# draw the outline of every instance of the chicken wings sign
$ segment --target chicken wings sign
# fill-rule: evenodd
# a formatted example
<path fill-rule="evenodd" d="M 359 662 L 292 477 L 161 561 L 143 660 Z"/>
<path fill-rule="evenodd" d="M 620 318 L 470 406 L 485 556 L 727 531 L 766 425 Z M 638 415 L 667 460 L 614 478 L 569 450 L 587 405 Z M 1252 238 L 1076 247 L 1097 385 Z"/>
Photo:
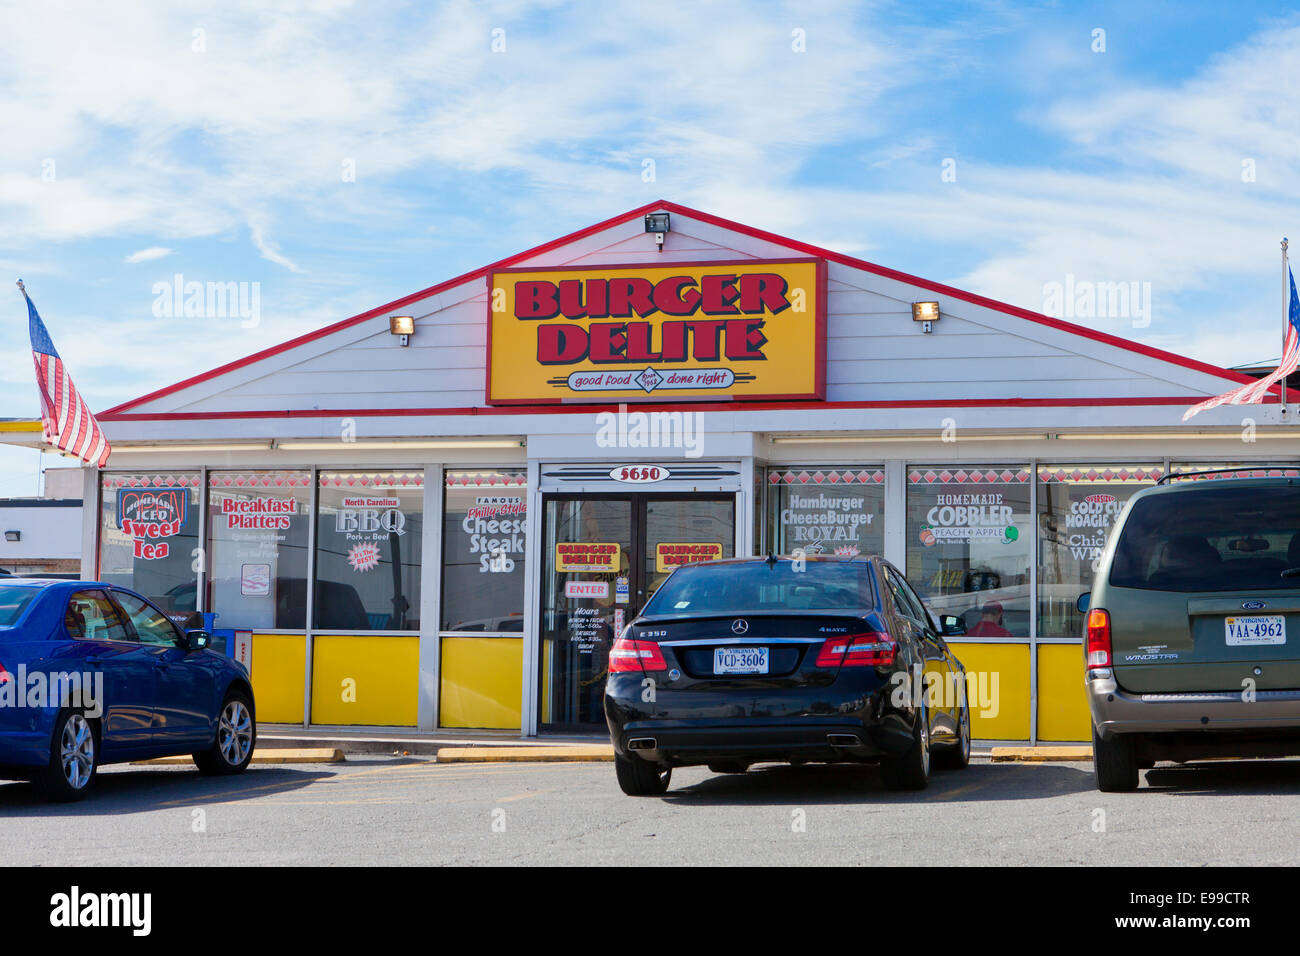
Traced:
<path fill-rule="evenodd" d="M 823 259 L 794 259 L 543 269 L 504 269 L 489 275 L 487 401 L 493 404 L 588 401 L 603 402 L 704 400 L 815 399 L 824 398 L 826 265 Z"/>

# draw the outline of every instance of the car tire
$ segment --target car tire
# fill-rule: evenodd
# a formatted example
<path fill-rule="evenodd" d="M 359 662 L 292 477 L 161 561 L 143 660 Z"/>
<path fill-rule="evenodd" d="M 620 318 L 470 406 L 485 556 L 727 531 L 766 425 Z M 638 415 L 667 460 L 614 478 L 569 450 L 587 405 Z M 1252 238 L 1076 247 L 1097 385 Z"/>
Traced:
<path fill-rule="evenodd" d="M 708 769 L 713 773 L 718 774 L 742 774 L 748 771 L 748 765 L 743 763 L 735 762 L 716 762 L 707 764 Z"/>
<path fill-rule="evenodd" d="M 252 702 L 243 691 L 233 690 L 228 693 L 223 701 L 212 746 L 205 750 L 193 754 L 194 761 L 201 773 L 208 775 L 231 775 L 241 773 L 250 763 L 256 744 L 256 727 Z"/>
<path fill-rule="evenodd" d="M 902 755 L 885 761 L 882 766 L 882 774 L 887 787 L 894 790 L 920 790 L 928 787 L 930 766 L 930 740 L 927 708 L 923 704 L 916 712 L 911 747 Z"/>
<path fill-rule="evenodd" d="M 33 781 L 37 790 L 45 800 L 53 802 L 69 802 L 83 799 L 90 791 L 96 778 L 99 760 L 99 735 L 96 723 L 79 710 L 62 710 L 56 717 L 51 742 L 49 764 L 38 772 Z"/>
<path fill-rule="evenodd" d="M 615 754 L 615 767 L 618 783 L 623 792 L 630 796 L 649 796 L 660 795 L 667 791 L 671 778 L 671 768 L 663 768 L 646 762 L 637 758 L 627 758 Z"/>
<path fill-rule="evenodd" d="M 971 727 L 969 706 L 963 701 L 959 719 L 959 739 L 956 745 L 936 751 L 933 756 L 934 766 L 944 769 L 957 770 L 966 768 L 970 763 L 971 743 Z"/>
<path fill-rule="evenodd" d="M 1093 737 L 1094 766 L 1097 788 L 1103 792 L 1123 792 L 1135 790 L 1138 785 L 1138 765 L 1133 739 L 1120 733 L 1107 738 L 1101 737 L 1094 726 Z"/>

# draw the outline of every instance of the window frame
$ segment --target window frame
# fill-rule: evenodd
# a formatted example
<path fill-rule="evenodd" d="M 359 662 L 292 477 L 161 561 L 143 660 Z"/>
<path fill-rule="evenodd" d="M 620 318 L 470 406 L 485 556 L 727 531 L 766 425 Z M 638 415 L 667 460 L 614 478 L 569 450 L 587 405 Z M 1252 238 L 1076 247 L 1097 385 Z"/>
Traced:
<path fill-rule="evenodd" d="M 147 607 L 151 608 L 163 618 L 175 634 L 171 646 L 176 647 L 183 647 L 184 635 L 180 627 L 164 612 L 145 597 L 134 592 L 120 588 L 109 588 L 110 599 L 117 607 L 127 624 L 130 632 L 134 637 L 134 642 L 142 646 L 159 647 L 164 647 L 169 645 L 146 640 L 142 637 L 130 614 L 120 600 L 119 595 L 123 594 L 138 599 Z"/>
<path fill-rule="evenodd" d="M 64 600 L 64 614 L 60 625 L 66 637 L 74 641 L 106 641 L 112 643 L 139 644 L 134 628 L 125 612 L 111 595 L 111 588 L 102 587 L 80 589 L 69 592 Z M 85 636 L 78 637 L 70 632 L 67 627 L 67 616 L 71 603 L 77 596 L 84 594 L 99 594 L 108 604 L 110 608 L 117 617 L 124 636 L 120 638 L 92 638 Z"/>

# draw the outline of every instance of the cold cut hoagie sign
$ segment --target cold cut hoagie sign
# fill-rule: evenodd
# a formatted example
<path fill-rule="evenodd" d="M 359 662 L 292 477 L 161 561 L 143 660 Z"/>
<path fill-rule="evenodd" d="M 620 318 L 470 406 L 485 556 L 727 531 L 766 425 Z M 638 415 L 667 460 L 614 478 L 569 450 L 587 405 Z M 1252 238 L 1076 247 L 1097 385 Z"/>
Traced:
<path fill-rule="evenodd" d="M 759 399 L 812 399 L 824 397 L 825 337 L 825 261 L 813 259 L 500 270 L 489 275 L 487 402 L 495 404 L 586 401 L 599 402 Z"/>

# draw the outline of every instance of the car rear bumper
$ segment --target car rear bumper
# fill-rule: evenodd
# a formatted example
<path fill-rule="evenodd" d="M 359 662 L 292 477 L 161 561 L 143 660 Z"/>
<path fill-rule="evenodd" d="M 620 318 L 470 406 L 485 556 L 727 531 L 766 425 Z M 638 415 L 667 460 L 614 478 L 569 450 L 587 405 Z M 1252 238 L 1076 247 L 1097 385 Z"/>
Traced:
<path fill-rule="evenodd" d="M 729 761 L 747 763 L 800 760 L 819 762 L 861 761 L 870 762 L 889 755 L 903 753 L 912 743 L 912 729 L 900 716 L 891 715 L 874 724 L 859 720 L 787 719 L 769 721 L 761 719 L 655 720 L 633 721 L 618 727 L 611 721 L 611 741 L 620 756 L 634 756 L 656 764 L 679 766 Z"/>
<path fill-rule="evenodd" d="M 0 729 L 0 768 L 13 768 L 40 767 L 46 765 L 50 758 L 50 733 L 48 729 L 43 728 L 36 730 L 18 730 Z"/>
<path fill-rule="evenodd" d="M 1159 733 L 1294 730 L 1300 737 L 1300 690 L 1257 691 L 1252 701 L 1245 700 L 1240 692 L 1142 694 L 1121 690 L 1114 679 L 1088 680 L 1088 695 L 1093 724 L 1101 735 L 1138 733 L 1145 734 Z"/>

